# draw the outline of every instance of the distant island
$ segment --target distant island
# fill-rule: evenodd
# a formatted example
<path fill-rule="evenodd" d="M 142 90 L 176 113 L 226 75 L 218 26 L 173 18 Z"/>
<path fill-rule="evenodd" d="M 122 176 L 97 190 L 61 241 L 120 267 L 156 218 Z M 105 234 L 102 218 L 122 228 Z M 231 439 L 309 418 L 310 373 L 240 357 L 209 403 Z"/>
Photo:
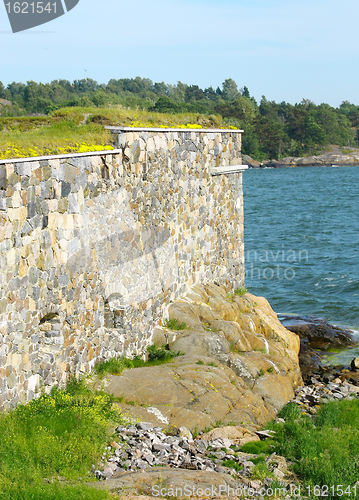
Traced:
<path fill-rule="evenodd" d="M 251 168 L 281 168 L 302 167 L 325 166 L 332 166 L 336 167 L 345 166 L 359 166 L 359 148 L 349 147 L 342 147 L 331 145 L 319 154 L 302 157 L 286 157 L 279 159 L 275 159 L 259 162 L 247 155 L 243 155 L 243 163 L 248 165 Z"/>

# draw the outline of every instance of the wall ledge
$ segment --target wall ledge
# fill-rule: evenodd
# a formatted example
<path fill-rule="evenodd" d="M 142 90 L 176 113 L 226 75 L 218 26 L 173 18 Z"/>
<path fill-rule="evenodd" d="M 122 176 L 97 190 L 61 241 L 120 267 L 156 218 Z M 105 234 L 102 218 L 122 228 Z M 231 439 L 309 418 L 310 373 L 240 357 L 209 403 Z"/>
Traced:
<path fill-rule="evenodd" d="M 192 133 L 190 132 L 201 133 L 243 133 L 243 130 L 237 129 L 209 129 L 201 128 L 203 129 L 192 128 L 194 129 L 188 128 L 157 128 L 135 127 L 129 127 L 109 126 L 105 126 L 105 129 L 107 129 L 114 133 L 127 132 L 163 132 L 167 133 L 171 132 Z"/>
<path fill-rule="evenodd" d="M 213 175 L 217 175 L 230 174 L 244 171 L 244 170 L 248 169 L 248 165 L 229 165 L 231 166 L 211 167 L 210 170 L 210 174 Z"/>
<path fill-rule="evenodd" d="M 106 155 L 110 155 L 122 153 L 122 149 L 113 149 L 111 150 L 98 151 L 79 153 L 73 153 L 57 155 L 53 155 L 33 157 L 29 157 L 8 159 L 0 160 L 0 165 L 2 164 L 30 162 L 36 161 L 47 160 L 61 159 L 94 156 L 100 155 L 101 156 Z"/>

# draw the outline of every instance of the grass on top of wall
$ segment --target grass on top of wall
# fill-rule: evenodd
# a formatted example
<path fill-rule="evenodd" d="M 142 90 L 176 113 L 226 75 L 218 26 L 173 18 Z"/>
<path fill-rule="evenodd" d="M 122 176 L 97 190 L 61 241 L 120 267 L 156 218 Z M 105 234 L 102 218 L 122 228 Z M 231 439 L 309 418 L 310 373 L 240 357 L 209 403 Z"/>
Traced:
<path fill-rule="evenodd" d="M 170 114 L 124 109 L 119 107 L 109 108 L 89 108 L 69 107 L 57 110 L 48 116 L 40 117 L 0 117 L 0 159 L 4 159 L 94 151 L 109 150 L 113 149 L 113 138 L 110 132 L 103 127 L 106 125 L 140 127 L 179 128 L 229 128 L 220 116 L 214 115 L 209 116 L 192 113 Z"/>
<path fill-rule="evenodd" d="M 100 392 L 93 392 L 81 382 L 72 381 L 65 390 L 53 390 L 50 395 L 44 394 L 40 397 L 7 413 L 0 414 L 0 500 L 7 500 L 48 500 L 98 500 L 110 498 L 109 494 L 84 485 L 91 480 L 89 473 L 93 464 L 98 463 L 110 438 L 108 431 L 110 426 L 122 424 L 126 420 L 113 405 L 110 396 Z"/>

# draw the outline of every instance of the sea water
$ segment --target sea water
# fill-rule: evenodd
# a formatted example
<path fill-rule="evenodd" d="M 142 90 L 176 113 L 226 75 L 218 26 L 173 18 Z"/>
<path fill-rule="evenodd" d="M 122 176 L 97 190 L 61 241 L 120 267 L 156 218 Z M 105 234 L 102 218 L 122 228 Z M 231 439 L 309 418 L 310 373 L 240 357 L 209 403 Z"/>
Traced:
<path fill-rule="evenodd" d="M 333 323 L 359 331 L 359 167 L 348 167 L 334 168 L 330 166 L 274 169 L 250 169 L 243 173 L 244 203 L 244 221 L 246 272 L 246 286 L 250 292 L 266 297 L 277 313 L 305 314 L 323 318 Z"/>

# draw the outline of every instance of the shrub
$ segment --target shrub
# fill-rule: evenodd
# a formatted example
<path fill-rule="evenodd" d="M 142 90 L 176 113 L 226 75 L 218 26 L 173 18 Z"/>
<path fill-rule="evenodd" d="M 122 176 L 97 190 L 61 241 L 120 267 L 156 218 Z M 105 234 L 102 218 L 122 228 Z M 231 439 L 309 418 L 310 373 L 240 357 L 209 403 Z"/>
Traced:
<path fill-rule="evenodd" d="M 186 323 L 184 322 L 180 322 L 175 318 L 171 319 L 166 319 L 164 323 L 164 327 L 173 330 L 182 330 L 186 329 Z"/>
<path fill-rule="evenodd" d="M 328 492 L 330 498 L 350 498 L 348 493 L 341 495 L 339 488 L 344 491 L 358 480 L 359 460 L 357 452 L 359 448 L 359 400 L 345 400 L 326 403 L 320 408 L 316 416 L 312 418 L 305 414 L 293 403 L 286 405 L 279 415 L 285 419 L 285 424 L 272 424 L 272 428 L 276 430 L 275 441 L 275 451 L 293 462 L 294 471 L 310 486 L 318 485 L 322 487 L 328 485 L 334 489 Z"/>
<path fill-rule="evenodd" d="M 249 291 L 244 287 L 240 287 L 235 290 L 234 295 L 238 296 L 242 296 L 246 294 Z"/>
<path fill-rule="evenodd" d="M 263 441 L 252 441 L 245 444 L 240 447 L 240 451 L 251 454 L 258 454 L 258 455 L 262 453 L 267 454 L 271 453 L 273 450 L 274 441 L 271 439 L 267 439 Z"/>
<path fill-rule="evenodd" d="M 108 495 L 100 494 L 89 488 L 75 483 L 88 477 L 92 464 L 96 464 L 105 450 L 108 438 L 108 430 L 111 425 L 124 423 L 124 419 L 118 410 L 113 405 L 111 396 L 98 392 L 93 392 L 81 382 L 72 381 L 65 390 L 53 389 L 50 395 L 45 394 L 25 405 L 21 405 L 8 413 L 0 415 L 0 434 L 1 438 L 0 455 L 0 499 L 73 499 L 77 498 L 90 499 L 108 498 Z M 59 483 L 59 476 L 68 482 L 74 482 L 73 486 Z"/>

